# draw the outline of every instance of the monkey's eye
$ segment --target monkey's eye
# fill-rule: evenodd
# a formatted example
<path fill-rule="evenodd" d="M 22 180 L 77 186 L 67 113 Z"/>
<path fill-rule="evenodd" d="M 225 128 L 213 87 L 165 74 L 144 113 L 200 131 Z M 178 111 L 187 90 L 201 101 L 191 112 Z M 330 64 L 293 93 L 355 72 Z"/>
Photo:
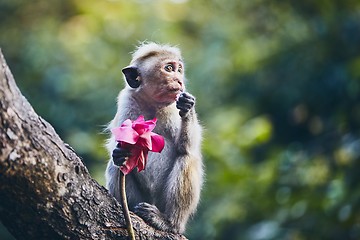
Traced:
<path fill-rule="evenodd" d="M 182 65 L 179 65 L 178 70 L 178 72 L 182 73 L 183 72 L 183 68 Z"/>
<path fill-rule="evenodd" d="M 174 68 L 172 64 L 168 64 L 166 65 L 165 65 L 164 69 L 166 70 L 164 71 L 171 72 L 175 69 Z"/>

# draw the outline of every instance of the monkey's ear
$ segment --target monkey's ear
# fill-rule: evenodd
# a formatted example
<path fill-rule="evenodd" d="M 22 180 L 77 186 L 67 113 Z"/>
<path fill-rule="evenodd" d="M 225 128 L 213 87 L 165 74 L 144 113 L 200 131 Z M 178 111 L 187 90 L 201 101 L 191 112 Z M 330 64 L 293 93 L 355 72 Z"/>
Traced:
<path fill-rule="evenodd" d="M 123 67 L 122 71 L 125 76 L 126 80 L 130 87 L 134 88 L 138 88 L 139 87 L 141 82 L 140 81 L 140 75 L 139 75 L 137 67 L 131 66 L 129 66 L 124 68 Z"/>

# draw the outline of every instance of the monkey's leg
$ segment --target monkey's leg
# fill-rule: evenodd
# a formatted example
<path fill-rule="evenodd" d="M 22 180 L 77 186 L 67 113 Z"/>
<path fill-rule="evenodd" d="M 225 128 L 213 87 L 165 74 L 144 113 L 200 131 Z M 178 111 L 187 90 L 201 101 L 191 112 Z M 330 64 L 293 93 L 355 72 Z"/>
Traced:
<path fill-rule="evenodd" d="M 169 222 L 166 218 L 159 210 L 156 206 L 145 202 L 142 202 L 137 205 L 136 205 L 134 209 L 134 213 L 135 213 L 143 219 L 146 223 L 159 230 L 167 232 L 178 233 L 180 229 L 178 229 Z"/>

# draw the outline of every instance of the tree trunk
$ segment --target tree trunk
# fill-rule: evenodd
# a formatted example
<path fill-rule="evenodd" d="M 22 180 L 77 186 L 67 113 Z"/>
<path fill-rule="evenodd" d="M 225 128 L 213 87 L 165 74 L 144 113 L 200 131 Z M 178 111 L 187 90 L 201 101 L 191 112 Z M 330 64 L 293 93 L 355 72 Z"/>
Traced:
<path fill-rule="evenodd" d="M 0 219 L 16 239 L 127 239 L 127 231 L 121 207 L 117 201 L 109 195 L 108 191 L 91 178 L 86 167 L 71 147 L 63 142 L 50 124 L 36 114 L 31 106 L 19 90 L 0 50 Z M 181 235 L 176 235 L 169 233 L 158 231 L 145 224 L 139 217 L 131 213 L 131 217 L 135 233 L 137 239 L 186 239 Z"/>

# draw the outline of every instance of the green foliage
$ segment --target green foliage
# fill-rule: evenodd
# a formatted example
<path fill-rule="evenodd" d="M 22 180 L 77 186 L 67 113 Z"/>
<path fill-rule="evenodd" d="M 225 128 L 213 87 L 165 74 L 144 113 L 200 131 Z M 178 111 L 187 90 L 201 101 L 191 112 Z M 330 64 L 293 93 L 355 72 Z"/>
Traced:
<path fill-rule="evenodd" d="M 130 62 L 130 53 L 139 41 L 149 40 L 180 45 L 186 62 L 189 90 L 197 96 L 197 110 L 206 129 L 203 149 L 207 173 L 199 211 L 189 226 L 188 235 L 190 239 L 360 239 L 360 176 L 358 172 L 360 161 L 360 2 L 353 0 L 337 1 L 294 1 L 178 0 L 97 1 L 63 0 L 44 1 L 2 0 L 0 4 L 0 46 L 21 89 L 39 114 L 52 124 L 64 140 L 70 143 L 83 158 L 92 174 L 99 182 L 104 183 L 103 174 L 108 156 L 103 147 L 106 135 L 102 133 L 103 128 L 112 118 L 115 112 L 115 99 L 118 92 L 124 85 L 120 69 Z"/>

